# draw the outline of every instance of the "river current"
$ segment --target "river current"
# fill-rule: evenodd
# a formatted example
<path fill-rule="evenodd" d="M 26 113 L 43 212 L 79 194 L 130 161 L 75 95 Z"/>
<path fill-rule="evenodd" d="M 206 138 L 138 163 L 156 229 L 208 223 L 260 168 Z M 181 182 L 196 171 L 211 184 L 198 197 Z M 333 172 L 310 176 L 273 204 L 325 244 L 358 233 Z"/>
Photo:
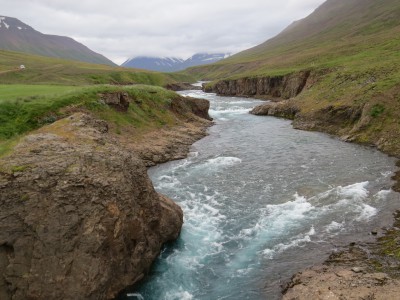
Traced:
<path fill-rule="evenodd" d="M 149 174 L 157 191 L 175 200 L 184 210 L 184 223 L 180 239 L 165 247 L 149 275 L 139 287 L 126 295 L 126 299 L 164 300 L 215 299 L 280 299 L 280 284 L 294 273 L 310 265 L 323 261 L 333 249 L 350 242 L 371 238 L 370 230 L 386 225 L 390 225 L 392 212 L 399 207 L 399 194 L 391 191 L 391 177 L 395 168 L 395 160 L 371 148 L 343 142 L 326 134 L 294 130 L 289 121 L 272 117 L 253 116 L 248 113 L 251 108 L 263 102 L 255 99 L 220 97 L 200 91 L 184 91 L 182 95 L 208 99 L 211 103 L 210 113 L 216 124 L 209 129 L 209 135 L 192 146 L 192 151 L 187 159 L 167 163 L 150 169 Z"/>

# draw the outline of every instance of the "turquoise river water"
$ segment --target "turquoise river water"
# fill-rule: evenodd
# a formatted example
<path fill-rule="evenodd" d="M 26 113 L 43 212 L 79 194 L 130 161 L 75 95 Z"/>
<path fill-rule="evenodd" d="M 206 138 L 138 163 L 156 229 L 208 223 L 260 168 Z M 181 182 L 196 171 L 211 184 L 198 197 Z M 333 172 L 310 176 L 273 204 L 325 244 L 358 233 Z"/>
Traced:
<path fill-rule="evenodd" d="M 249 110 L 261 102 L 255 99 L 220 97 L 198 91 L 185 91 L 180 94 L 207 99 L 211 102 L 210 114 L 214 119 L 216 124 L 209 129 L 209 135 L 192 146 L 192 151 L 187 159 L 167 163 L 150 169 L 149 174 L 157 191 L 169 196 L 181 206 L 184 212 L 184 224 L 180 239 L 165 247 L 147 279 L 121 298 L 134 300 L 245 299 L 280 299 L 280 284 L 296 272 L 309 265 L 323 261 L 331 251 L 350 242 L 371 238 L 369 232 L 374 228 L 390 225 L 392 212 L 399 207 L 399 194 L 392 192 L 390 177 L 396 169 L 395 160 L 371 148 L 342 142 L 336 138 L 320 133 L 294 130 L 289 121 L 272 117 L 259 117 L 248 114 Z"/>

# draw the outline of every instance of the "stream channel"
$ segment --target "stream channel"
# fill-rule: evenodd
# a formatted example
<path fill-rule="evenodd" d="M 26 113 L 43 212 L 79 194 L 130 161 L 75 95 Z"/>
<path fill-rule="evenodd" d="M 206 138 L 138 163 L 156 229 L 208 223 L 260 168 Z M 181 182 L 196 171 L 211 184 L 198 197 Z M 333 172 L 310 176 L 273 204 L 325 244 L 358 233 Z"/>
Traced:
<path fill-rule="evenodd" d="M 181 95 L 208 99 L 211 103 L 210 113 L 216 124 L 210 128 L 208 136 L 194 144 L 187 159 L 166 163 L 150 169 L 149 174 L 157 191 L 170 197 L 180 205 L 184 212 L 184 223 L 180 239 L 165 247 L 148 277 L 132 292 L 125 295 L 124 299 L 154 300 L 223 299 L 280 299 L 280 284 L 305 267 L 322 262 L 334 249 L 353 241 L 371 239 L 370 230 L 391 224 L 393 212 L 399 208 L 399 195 L 391 190 L 391 176 L 396 169 L 395 160 L 372 148 L 343 142 L 334 137 L 322 133 L 301 131 L 293 129 L 290 121 L 271 117 L 250 116 L 249 110 L 263 101 L 253 99 L 222 97 L 197 91 L 184 91 Z"/>

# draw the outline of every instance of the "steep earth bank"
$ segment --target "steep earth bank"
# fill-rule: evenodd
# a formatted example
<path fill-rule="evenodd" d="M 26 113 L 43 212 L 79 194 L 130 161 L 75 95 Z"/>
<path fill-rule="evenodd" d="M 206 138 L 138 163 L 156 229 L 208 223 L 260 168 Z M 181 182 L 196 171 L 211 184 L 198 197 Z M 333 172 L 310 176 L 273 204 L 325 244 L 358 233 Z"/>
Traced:
<path fill-rule="evenodd" d="M 165 86 L 166 89 L 174 91 L 195 90 L 201 90 L 201 87 L 197 86 L 193 86 L 193 85 L 187 82 L 178 82 L 176 83 L 170 83 Z"/>
<path fill-rule="evenodd" d="M 177 97 L 171 104 L 171 109 L 176 115 L 179 134 L 174 135 L 174 125 L 165 130 L 171 137 L 164 137 L 158 148 L 152 147 L 163 134 L 155 131 L 133 136 L 129 133 L 113 134 L 111 125 L 86 113 L 77 112 L 50 125 L 46 126 L 23 138 L 9 156 L 0 158 L 0 299 L 111 299 L 121 290 L 141 279 L 159 253 L 163 243 L 177 238 L 182 225 L 182 210 L 171 200 L 155 192 L 141 157 L 146 156 L 146 163 L 150 165 L 159 162 L 157 155 L 166 160 L 185 155 L 189 144 L 205 135 L 205 128 L 212 123 L 193 114 L 207 115 L 208 101 L 187 100 Z M 101 99 L 122 113 L 130 99 L 125 95 L 101 95 Z M 152 156 L 147 156 L 147 149 L 152 149 Z M 167 148 L 171 153 L 164 155 Z"/>
<path fill-rule="evenodd" d="M 202 88 L 206 92 L 213 92 L 223 96 L 246 96 L 259 97 L 268 96 L 274 98 L 288 99 L 297 96 L 304 88 L 311 73 L 310 71 L 305 71 L 279 76 L 272 76 L 236 79 L 234 80 L 222 80 L 210 85 L 206 84 Z"/>

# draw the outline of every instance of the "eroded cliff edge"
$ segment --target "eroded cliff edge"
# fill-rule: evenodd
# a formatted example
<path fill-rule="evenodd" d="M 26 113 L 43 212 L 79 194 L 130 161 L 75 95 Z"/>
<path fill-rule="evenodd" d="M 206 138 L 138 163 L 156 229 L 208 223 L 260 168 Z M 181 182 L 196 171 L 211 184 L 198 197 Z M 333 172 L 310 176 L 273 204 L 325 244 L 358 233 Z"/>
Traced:
<path fill-rule="evenodd" d="M 50 125 L 46 126 L 23 138 L 10 155 L 0 159 L 0 299 L 111 299 L 121 290 L 141 279 L 159 253 L 163 243 L 178 238 L 182 224 L 182 209 L 171 200 L 155 192 L 146 170 L 145 163 L 141 158 L 147 154 L 146 149 L 152 149 L 152 154 L 168 160 L 181 157 L 193 142 L 205 135 L 205 129 L 211 123 L 195 114 L 207 115 L 208 105 L 203 101 L 187 100 L 178 97 L 171 102 L 170 108 L 176 117 L 176 125 L 162 130 L 171 134 L 156 149 L 152 147 L 160 130 L 149 131 L 141 135 L 113 134 L 109 124 L 85 112 L 77 112 Z M 119 94 L 102 97 L 118 108 L 121 102 L 134 100 Z M 133 147 L 135 138 L 140 145 L 140 151 Z M 168 149 L 168 155 L 161 156 Z M 146 137 L 151 141 L 146 144 Z M 179 134 L 175 134 L 177 127 Z"/>

